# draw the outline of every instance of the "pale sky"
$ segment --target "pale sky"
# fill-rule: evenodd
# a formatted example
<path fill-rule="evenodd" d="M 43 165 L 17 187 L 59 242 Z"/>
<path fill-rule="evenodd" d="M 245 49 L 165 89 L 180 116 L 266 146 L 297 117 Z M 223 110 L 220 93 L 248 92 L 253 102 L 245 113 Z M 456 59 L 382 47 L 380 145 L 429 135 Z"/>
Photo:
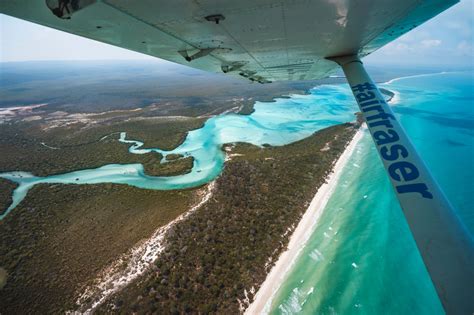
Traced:
<path fill-rule="evenodd" d="M 365 59 L 365 64 L 427 65 L 446 65 L 474 67 L 474 0 L 465 0 L 431 20 L 374 53 Z M 15 61 L 48 60 L 133 60 L 156 59 L 148 56 L 59 31 L 0 14 L 0 62 Z"/>

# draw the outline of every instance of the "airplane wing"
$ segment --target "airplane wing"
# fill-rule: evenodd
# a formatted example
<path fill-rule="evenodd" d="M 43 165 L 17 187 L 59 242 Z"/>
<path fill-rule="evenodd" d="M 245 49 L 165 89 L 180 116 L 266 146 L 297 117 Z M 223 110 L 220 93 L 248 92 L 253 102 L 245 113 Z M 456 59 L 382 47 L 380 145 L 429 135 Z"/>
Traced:
<path fill-rule="evenodd" d="M 274 81 L 319 79 L 330 75 L 338 66 L 334 63 L 324 57 L 359 54 L 362 58 L 412 29 L 456 3 L 457 0 L 286 0 L 277 1 L 271 0 L 135 0 L 9 0 L 0 2 L 0 12 L 9 15 L 74 34 L 210 72 L 224 72 L 262 83 Z"/>

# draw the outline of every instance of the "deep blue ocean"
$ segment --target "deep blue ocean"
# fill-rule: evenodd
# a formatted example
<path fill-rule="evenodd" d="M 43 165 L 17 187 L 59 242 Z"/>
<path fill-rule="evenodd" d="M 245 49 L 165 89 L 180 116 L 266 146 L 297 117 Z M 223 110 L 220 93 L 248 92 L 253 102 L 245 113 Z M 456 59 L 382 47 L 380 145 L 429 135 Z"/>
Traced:
<path fill-rule="evenodd" d="M 337 187 L 311 237 L 287 275 L 271 304 L 271 313 L 278 314 L 440 314 L 444 313 L 428 274 L 424 266 L 387 176 L 367 130 L 364 136 L 344 170 Z M 424 160 L 471 233 L 474 233 L 474 73 L 444 73 L 432 75 L 425 75 L 395 79 L 381 86 L 397 93 L 392 103 L 395 112 Z"/>

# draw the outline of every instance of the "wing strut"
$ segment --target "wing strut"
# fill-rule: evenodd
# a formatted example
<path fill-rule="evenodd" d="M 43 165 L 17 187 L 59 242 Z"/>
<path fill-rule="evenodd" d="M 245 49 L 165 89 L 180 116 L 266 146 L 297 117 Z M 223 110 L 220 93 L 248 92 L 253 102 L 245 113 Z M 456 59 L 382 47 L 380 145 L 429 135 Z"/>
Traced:
<path fill-rule="evenodd" d="M 328 58 L 338 63 L 342 68 L 344 72 L 384 164 L 416 243 L 442 303 L 447 314 L 474 314 L 474 249 L 473 240 L 421 159 L 377 87 L 366 72 L 362 63 L 356 55 L 342 57 Z"/>

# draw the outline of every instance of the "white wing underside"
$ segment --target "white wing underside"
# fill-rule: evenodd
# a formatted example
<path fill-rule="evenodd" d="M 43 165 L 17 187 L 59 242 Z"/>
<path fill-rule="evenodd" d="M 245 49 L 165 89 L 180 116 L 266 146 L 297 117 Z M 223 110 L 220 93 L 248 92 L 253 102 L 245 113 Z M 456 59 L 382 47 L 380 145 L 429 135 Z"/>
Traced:
<path fill-rule="evenodd" d="M 328 77 L 338 66 L 324 58 L 357 53 L 364 57 L 446 9 L 458 1 L 454 0 L 287 0 L 280 1 L 262 0 L 110 0 L 98 1 L 73 14 L 71 19 L 61 19 L 52 14 L 43 0 L 9 0 L 0 2 L 0 12 L 23 19 L 109 44 L 211 72 L 222 72 L 223 67 L 231 75 L 237 76 L 241 75 L 261 81 L 306 80 Z M 189 62 L 183 58 L 201 51 L 203 56 Z M 220 15 L 224 17 L 218 24 L 205 18 L 214 15 Z"/>

